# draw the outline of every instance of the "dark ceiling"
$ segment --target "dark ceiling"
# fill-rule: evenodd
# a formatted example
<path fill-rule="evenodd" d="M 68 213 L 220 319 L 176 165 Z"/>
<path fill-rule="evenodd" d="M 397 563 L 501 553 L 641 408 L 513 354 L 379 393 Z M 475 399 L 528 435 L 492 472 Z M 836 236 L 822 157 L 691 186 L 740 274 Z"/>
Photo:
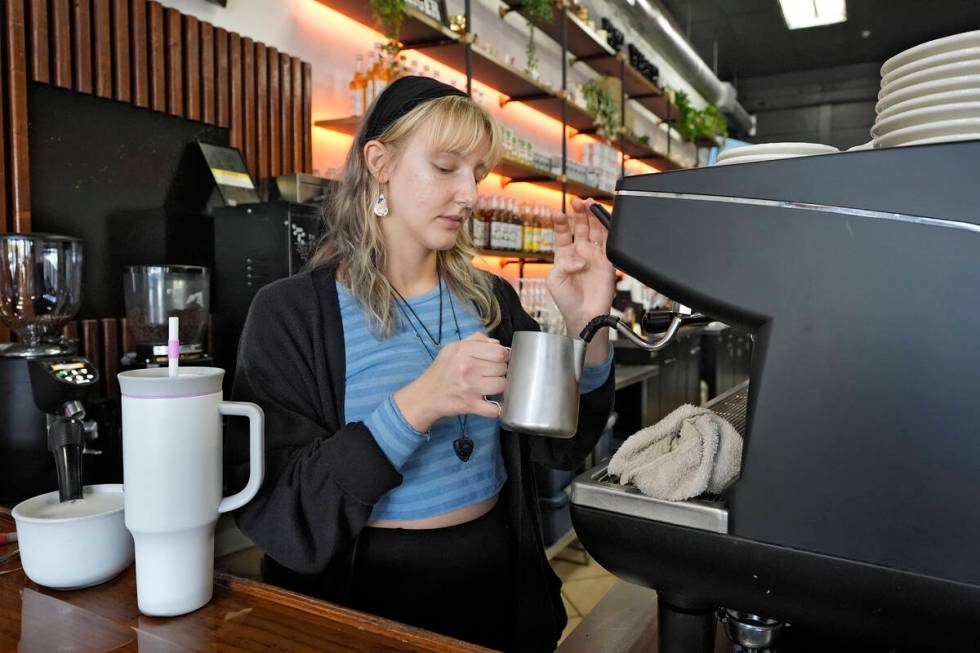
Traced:
<path fill-rule="evenodd" d="M 980 28 L 980 0 L 847 0 L 848 20 L 842 24 L 791 31 L 787 29 L 777 0 L 661 0 L 706 63 L 712 67 L 714 60 L 714 45 L 717 40 L 717 74 L 724 81 L 736 82 L 742 78 L 870 62 L 879 62 L 909 47 L 931 39 Z"/>

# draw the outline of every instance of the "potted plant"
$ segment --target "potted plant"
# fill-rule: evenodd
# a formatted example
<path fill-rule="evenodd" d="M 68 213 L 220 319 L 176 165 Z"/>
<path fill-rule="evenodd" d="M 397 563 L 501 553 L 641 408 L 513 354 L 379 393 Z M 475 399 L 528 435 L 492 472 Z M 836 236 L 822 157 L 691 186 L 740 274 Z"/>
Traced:
<path fill-rule="evenodd" d="M 716 139 L 720 135 L 726 139 L 728 135 L 727 122 L 715 105 L 710 104 L 703 110 L 698 110 L 691 106 L 689 98 L 684 91 L 674 91 L 674 101 L 678 109 L 678 128 L 684 138 L 693 143 L 700 138 Z"/>
<path fill-rule="evenodd" d="M 536 52 L 535 31 L 536 31 L 535 22 L 551 23 L 554 19 L 553 8 L 553 0 L 525 0 L 521 8 L 529 28 L 529 36 L 525 51 L 526 57 L 526 63 L 525 72 L 534 79 L 538 79 L 538 60 Z"/>
<path fill-rule="evenodd" d="M 583 86 L 583 95 L 586 101 L 587 110 L 593 117 L 597 134 L 604 139 L 611 140 L 618 137 L 622 126 L 621 121 L 621 109 L 619 104 L 608 90 L 602 86 L 601 81 L 595 79 L 590 81 Z"/>
<path fill-rule="evenodd" d="M 392 79 L 396 77 L 401 73 L 398 56 L 401 50 L 400 33 L 400 28 L 404 18 L 406 5 L 405 0 L 370 0 L 370 7 L 373 21 L 388 40 L 381 47 L 381 55 L 385 65 L 389 70 Z"/>

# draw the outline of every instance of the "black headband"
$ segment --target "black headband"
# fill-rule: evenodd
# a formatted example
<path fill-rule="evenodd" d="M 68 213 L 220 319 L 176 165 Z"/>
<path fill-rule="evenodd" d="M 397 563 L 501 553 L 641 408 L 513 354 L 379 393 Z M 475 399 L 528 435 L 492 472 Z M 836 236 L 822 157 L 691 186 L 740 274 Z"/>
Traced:
<path fill-rule="evenodd" d="M 468 97 L 466 93 L 454 87 L 431 78 L 419 76 L 404 76 L 397 79 L 388 86 L 377 99 L 368 117 L 363 139 L 364 143 L 377 138 L 402 117 L 407 114 L 421 103 L 443 97 L 454 95 Z"/>

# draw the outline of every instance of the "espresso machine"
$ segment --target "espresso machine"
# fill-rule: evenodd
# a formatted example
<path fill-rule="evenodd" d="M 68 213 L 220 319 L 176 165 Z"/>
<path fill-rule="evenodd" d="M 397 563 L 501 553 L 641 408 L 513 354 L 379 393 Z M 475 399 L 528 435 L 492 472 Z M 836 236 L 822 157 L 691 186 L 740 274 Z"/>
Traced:
<path fill-rule="evenodd" d="M 82 242 L 76 238 L 43 234 L 0 234 L 0 319 L 17 334 L 17 343 L 0 343 L 0 502 L 7 503 L 59 488 L 61 500 L 80 499 L 83 481 L 82 454 L 101 455 L 101 445 L 107 443 L 118 451 L 118 434 L 114 437 L 105 409 L 98 400 L 94 416 L 87 405 L 99 381 L 99 373 L 90 361 L 77 355 L 63 337 L 62 328 L 77 313 L 81 300 Z M 97 463 L 89 469 L 85 479 L 110 473 Z"/>
<path fill-rule="evenodd" d="M 609 259 L 620 269 L 696 310 L 755 335 L 750 380 L 717 398 L 712 406 L 744 435 L 741 478 L 724 493 L 674 503 L 650 498 L 610 477 L 602 463 L 572 483 L 572 519 L 579 539 L 600 564 L 624 579 L 657 590 L 661 651 L 712 652 L 719 620 L 730 631 L 737 651 L 882 650 L 976 650 L 980 594 L 980 404 L 977 400 L 977 371 L 980 367 L 980 219 L 976 173 L 980 140 L 853 152 L 627 177 L 618 186 L 608 242 Z"/>

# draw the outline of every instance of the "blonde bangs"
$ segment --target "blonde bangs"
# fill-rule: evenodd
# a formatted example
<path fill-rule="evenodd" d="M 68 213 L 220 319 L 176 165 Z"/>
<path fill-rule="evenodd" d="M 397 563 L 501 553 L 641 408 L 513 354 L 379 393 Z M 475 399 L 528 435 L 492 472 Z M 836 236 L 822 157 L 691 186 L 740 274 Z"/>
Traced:
<path fill-rule="evenodd" d="M 424 124 L 427 128 L 429 147 L 435 151 L 451 152 L 465 157 L 485 147 L 486 152 L 481 161 L 485 173 L 489 173 L 499 161 L 501 153 L 501 140 L 498 127 L 493 119 L 485 109 L 468 97 L 458 96 L 447 96 L 422 104 L 411 112 L 390 131 L 393 140 L 398 139 L 402 130 L 406 133 Z"/>

